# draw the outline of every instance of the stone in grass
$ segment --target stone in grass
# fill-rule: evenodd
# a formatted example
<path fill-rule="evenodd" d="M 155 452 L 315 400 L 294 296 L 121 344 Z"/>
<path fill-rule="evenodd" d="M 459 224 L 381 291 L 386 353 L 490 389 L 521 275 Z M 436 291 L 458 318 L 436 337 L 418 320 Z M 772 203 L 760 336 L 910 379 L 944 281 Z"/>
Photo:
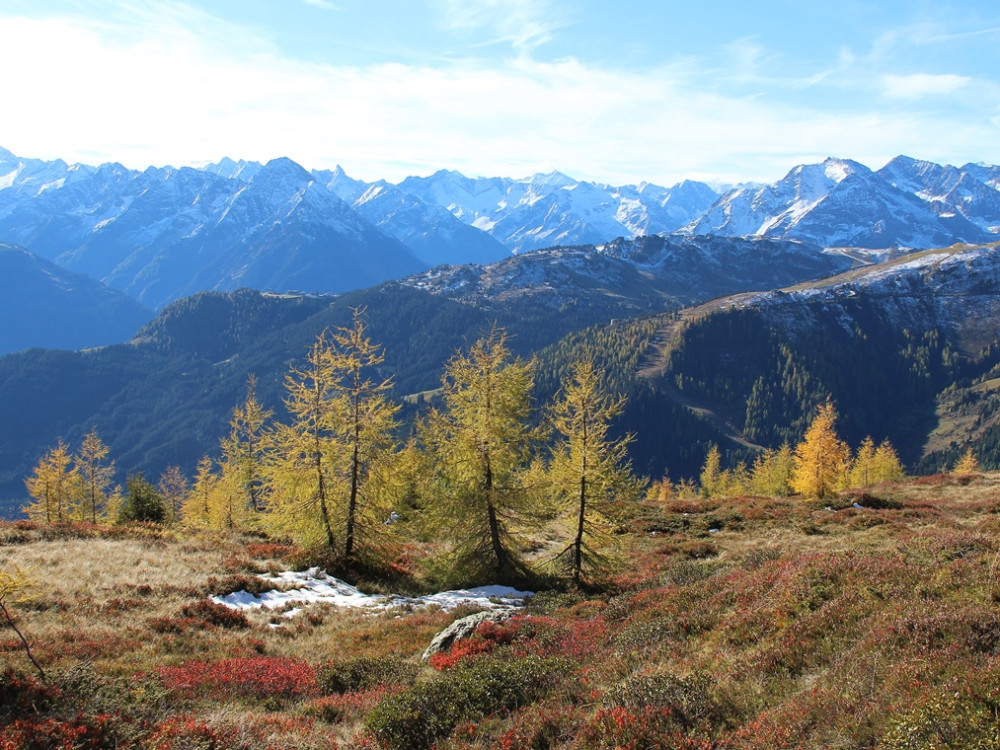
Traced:
<path fill-rule="evenodd" d="M 423 661 L 429 660 L 434 654 L 446 652 L 458 641 L 471 637 L 480 624 L 485 622 L 502 623 L 511 618 L 514 613 L 508 610 L 492 610 L 478 612 L 456 620 L 434 637 L 422 656 Z"/>

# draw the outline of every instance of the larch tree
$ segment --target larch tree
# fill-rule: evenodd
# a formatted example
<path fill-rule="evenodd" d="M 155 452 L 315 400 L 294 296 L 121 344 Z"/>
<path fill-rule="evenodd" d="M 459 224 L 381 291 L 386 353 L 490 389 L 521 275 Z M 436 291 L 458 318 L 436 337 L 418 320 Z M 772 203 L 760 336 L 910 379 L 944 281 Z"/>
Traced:
<path fill-rule="evenodd" d="M 723 474 L 721 468 L 721 455 L 718 446 L 712 443 L 706 455 L 699 477 L 699 481 L 702 495 L 706 497 L 713 497 L 719 494 L 724 484 Z"/>
<path fill-rule="evenodd" d="M 22 509 L 30 519 L 50 523 L 64 522 L 70 519 L 73 498 L 77 490 L 79 475 L 67 446 L 59 439 L 56 447 L 48 450 L 34 469 L 32 475 L 25 480 L 26 487 L 32 501 Z"/>
<path fill-rule="evenodd" d="M 953 474 L 967 474 L 979 472 L 980 468 L 979 462 L 975 455 L 971 446 L 970 446 L 955 465 L 951 472 Z"/>
<path fill-rule="evenodd" d="M 232 500 L 234 504 L 242 503 L 252 515 L 263 509 L 265 449 L 267 439 L 266 426 L 273 412 L 262 407 L 256 396 L 256 377 L 251 373 L 247 381 L 245 401 L 234 409 L 230 422 L 230 434 L 221 440 L 222 457 L 221 467 L 226 487 L 238 496 Z"/>
<path fill-rule="evenodd" d="M 811 497 L 824 498 L 841 488 L 844 483 L 850 460 L 850 449 L 838 436 L 835 429 L 836 419 L 836 412 L 832 402 L 828 401 L 817 408 L 817 413 L 806 432 L 803 440 L 795 449 L 793 474 L 791 482 L 792 489 L 796 492 Z"/>
<path fill-rule="evenodd" d="M 109 448 L 100 440 L 95 428 L 85 435 L 74 461 L 79 473 L 79 493 L 76 503 L 76 509 L 82 520 L 86 520 L 96 524 L 99 518 L 105 517 L 114 474 L 114 461 L 108 461 Z"/>
<path fill-rule="evenodd" d="M 325 546 L 333 553 L 337 550 L 335 531 L 334 501 L 344 488 L 336 486 L 338 478 L 342 473 L 341 454 L 330 447 L 335 426 L 342 417 L 343 403 L 338 397 L 329 333 L 325 331 L 316 338 L 308 353 L 304 367 L 293 364 L 285 380 L 286 396 L 284 402 L 291 419 L 291 424 L 278 423 L 273 432 L 273 449 L 268 466 L 268 475 L 271 497 L 265 523 L 279 531 L 291 534 L 304 545 Z"/>
<path fill-rule="evenodd" d="M 20 568 L 15 565 L 9 568 L 5 567 L 0 568 L 0 616 L 5 624 L 18 636 L 23 650 L 43 681 L 46 681 L 46 674 L 32 652 L 30 643 L 17 625 L 10 608 L 12 604 L 25 604 L 32 599 L 29 590 L 34 583 Z"/>
<path fill-rule="evenodd" d="M 894 448 L 886 438 L 877 448 L 870 437 L 866 437 L 858 449 L 849 471 L 848 484 L 852 487 L 865 487 L 870 485 L 902 478 L 905 473 L 902 465 Z"/>
<path fill-rule="evenodd" d="M 167 467 L 161 475 L 158 482 L 157 487 L 164 506 L 166 523 L 175 524 L 180 523 L 182 516 L 182 506 L 188 493 L 188 480 L 178 466 L 174 465 Z"/>
<path fill-rule="evenodd" d="M 333 388 L 345 407 L 337 412 L 340 417 L 333 425 L 334 439 L 346 454 L 348 484 L 344 545 L 344 557 L 349 558 L 353 555 L 359 530 L 363 529 L 367 511 L 375 507 L 380 481 L 396 446 L 393 436 L 396 425 L 395 415 L 400 408 L 387 397 L 393 385 L 391 378 L 372 379 L 371 375 L 384 360 L 382 347 L 372 342 L 365 334 L 364 309 L 354 309 L 351 328 L 341 328 L 333 335 L 334 347 L 331 352 L 331 364 L 334 375 Z"/>
<path fill-rule="evenodd" d="M 534 363 L 511 358 L 504 333 L 496 329 L 475 343 L 467 354 L 457 353 L 447 364 L 442 383 L 443 410 L 433 410 L 423 428 L 425 449 L 435 458 L 438 499 L 433 509 L 443 531 L 452 537 L 454 565 L 468 578 L 491 576 L 496 580 L 508 579 L 524 571 L 516 552 L 517 536 L 531 521 L 531 496 L 525 479 L 536 434 L 529 421 L 532 413 L 531 396 L 534 380 Z"/>
<path fill-rule="evenodd" d="M 895 449 L 887 438 L 876 449 L 873 459 L 875 482 L 894 481 L 905 477 L 905 470 Z"/>
<path fill-rule="evenodd" d="M 206 455 L 199 460 L 192 483 L 187 492 L 181 508 L 181 518 L 185 525 L 196 528 L 226 528 L 225 520 L 220 508 L 219 477 L 214 471 L 212 459 Z"/>
<path fill-rule="evenodd" d="M 868 435 L 858 448 L 848 474 L 848 484 L 852 487 L 867 487 L 875 482 L 875 458 L 876 448 L 872 438 Z"/>
<path fill-rule="evenodd" d="M 612 397 L 601 389 L 598 375 L 592 360 L 586 359 L 575 364 L 569 377 L 563 384 L 561 394 L 551 411 L 552 424 L 560 437 L 555 447 L 550 470 L 550 479 L 557 498 L 572 511 L 574 532 L 570 543 L 560 556 L 568 555 L 574 582 L 580 583 L 585 567 L 592 569 L 599 567 L 605 558 L 601 548 L 608 546 L 608 537 L 602 519 L 616 500 L 634 499 L 639 491 L 639 483 L 633 474 L 627 458 L 627 446 L 633 436 L 615 439 L 609 436 L 610 423 L 623 409 L 625 399 Z M 589 544 L 588 539 L 604 543 Z"/>
<path fill-rule="evenodd" d="M 750 492 L 767 496 L 785 496 L 791 492 L 790 484 L 794 468 L 794 454 L 789 444 L 785 441 L 778 450 L 770 449 L 757 456 L 751 469 L 749 483 Z"/>

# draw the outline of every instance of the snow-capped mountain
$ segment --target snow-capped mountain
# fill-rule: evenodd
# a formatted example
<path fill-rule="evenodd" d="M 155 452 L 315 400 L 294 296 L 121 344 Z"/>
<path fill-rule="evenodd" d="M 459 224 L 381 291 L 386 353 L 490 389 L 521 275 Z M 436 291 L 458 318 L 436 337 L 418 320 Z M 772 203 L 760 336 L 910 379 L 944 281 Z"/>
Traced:
<path fill-rule="evenodd" d="M 877 172 L 896 187 L 913 194 L 928 203 L 934 212 L 943 217 L 961 216 L 993 235 L 1000 231 L 1000 170 L 979 165 L 967 165 L 961 168 L 938 165 L 932 162 L 915 160 L 905 156 L 898 156 Z"/>
<path fill-rule="evenodd" d="M 506 248 L 486 232 L 462 222 L 446 209 L 426 202 L 385 181 L 366 183 L 349 178 L 339 169 L 333 172 L 313 173 L 330 189 L 366 219 L 407 246 L 419 258 L 428 265 L 493 262 L 510 254 Z"/>
<path fill-rule="evenodd" d="M 619 314 L 659 311 L 672 306 L 685 305 L 738 291 L 765 290 L 842 271 L 852 266 L 852 260 L 840 254 L 824 252 L 820 247 L 795 241 L 718 237 L 648 236 L 629 240 L 621 239 L 602 245 L 560 247 L 523 253 L 486 266 L 442 266 L 403 280 L 399 283 L 480 307 L 510 304 L 515 299 L 555 310 L 605 308 L 612 302 L 620 307 Z"/>
<path fill-rule="evenodd" d="M 992 237 L 988 231 L 959 213 L 934 211 L 926 199 L 911 192 L 915 181 L 893 184 L 891 171 L 881 175 L 854 161 L 829 158 L 820 164 L 798 166 L 775 184 L 754 189 L 742 188 L 727 193 L 701 217 L 680 230 L 686 234 L 718 234 L 728 236 L 763 236 L 801 240 L 827 246 L 853 246 L 869 248 L 899 247 L 922 248 L 949 245 L 956 242 L 986 242 Z"/>
<path fill-rule="evenodd" d="M 635 186 L 614 187 L 575 180 L 561 173 L 538 174 L 523 180 L 500 178 L 469 178 L 453 171 L 440 171 L 428 177 L 409 177 L 399 184 L 400 190 L 447 209 L 462 221 L 487 232 L 514 253 L 562 245 L 596 244 L 620 237 L 631 238 L 647 234 L 672 232 L 699 215 L 717 198 L 717 194 L 704 184 L 687 181 L 668 189 L 645 183 Z"/>
<path fill-rule="evenodd" d="M 428 267 L 396 239 L 377 229 L 293 161 L 280 158 L 260 167 L 220 163 L 219 174 L 209 170 L 162 168 L 135 172 L 113 164 L 96 168 L 19 159 L 4 151 L 0 158 L 0 240 L 19 244 L 67 268 L 90 275 L 154 308 L 185 295 L 205 289 L 227 290 L 247 286 L 278 291 L 293 289 L 321 292 L 338 292 L 368 286 Z"/>
<path fill-rule="evenodd" d="M 1000 168 L 974 163 L 958 168 L 898 157 L 876 173 L 853 161 L 837 159 L 797 167 L 773 185 L 739 187 L 720 197 L 703 183 L 686 181 L 669 188 L 644 183 L 618 187 L 576 180 L 557 171 L 524 179 L 468 177 L 444 170 L 427 177 L 408 177 L 397 185 L 352 179 L 341 170 L 309 172 L 287 158 L 265 164 L 225 159 L 200 169 L 163 167 L 134 171 L 117 164 L 90 166 L 19 158 L 0 148 L 0 241 L 20 245 L 69 269 L 88 274 L 155 308 L 195 291 L 250 286 L 279 291 L 341 292 L 404 276 L 438 264 L 489 263 L 509 254 L 559 246 L 608 246 L 614 239 L 679 234 L 795 240 L 812 245 L 914 249 L 990 241 L 1000 233 Z M 673 277 L 682 279 L 686 269 L 676 264 Z"/>

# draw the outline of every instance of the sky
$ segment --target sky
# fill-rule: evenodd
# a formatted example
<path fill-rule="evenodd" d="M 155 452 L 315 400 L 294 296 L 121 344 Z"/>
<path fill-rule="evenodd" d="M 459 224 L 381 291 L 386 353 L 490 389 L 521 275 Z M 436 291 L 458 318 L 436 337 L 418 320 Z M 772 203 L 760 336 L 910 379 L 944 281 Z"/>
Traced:
<path fill-rule="evenodd" d="M 897 154 L 957 165 L 973 162 L 1000 164 L 1000 4 L 993 0 L 782 0 L 697 2 L 670 0 L 158 0 L 0 0 L 0 145 L 19 156 L 91 164 L 115 161 L 129 167 L 203 165 L 226 157 L 264 162 L 286 155 L 308 169 L 342 168 L 355 179 L 392 181 L 451 168 L 469 176 L 521 177 L 556 170 L 578 179 L 618 185 L 648 182 L 669 186 L 687 178 L 722 184 L 775 181 L 796 165 L 833 157 L 854 159 L 876 170 Z"/>

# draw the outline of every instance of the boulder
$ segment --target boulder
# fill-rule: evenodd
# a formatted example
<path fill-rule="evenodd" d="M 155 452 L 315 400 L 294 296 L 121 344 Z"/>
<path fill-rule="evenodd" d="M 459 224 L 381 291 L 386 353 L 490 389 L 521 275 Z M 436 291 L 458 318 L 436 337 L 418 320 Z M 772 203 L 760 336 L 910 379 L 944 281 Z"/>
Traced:
<path fill-rule="evenodd" d="M 422 659 L 427 662 L 434 654 L 448 651 L 455 642 L 462 640 L 471 636 L 479 625 L 485 622 L 501 623 L 511 618 L 514 613 L 508 610 L 489 610 L 472 614 L 455 621 L 442 631 L 436 634 L 423 654 Z"/>

